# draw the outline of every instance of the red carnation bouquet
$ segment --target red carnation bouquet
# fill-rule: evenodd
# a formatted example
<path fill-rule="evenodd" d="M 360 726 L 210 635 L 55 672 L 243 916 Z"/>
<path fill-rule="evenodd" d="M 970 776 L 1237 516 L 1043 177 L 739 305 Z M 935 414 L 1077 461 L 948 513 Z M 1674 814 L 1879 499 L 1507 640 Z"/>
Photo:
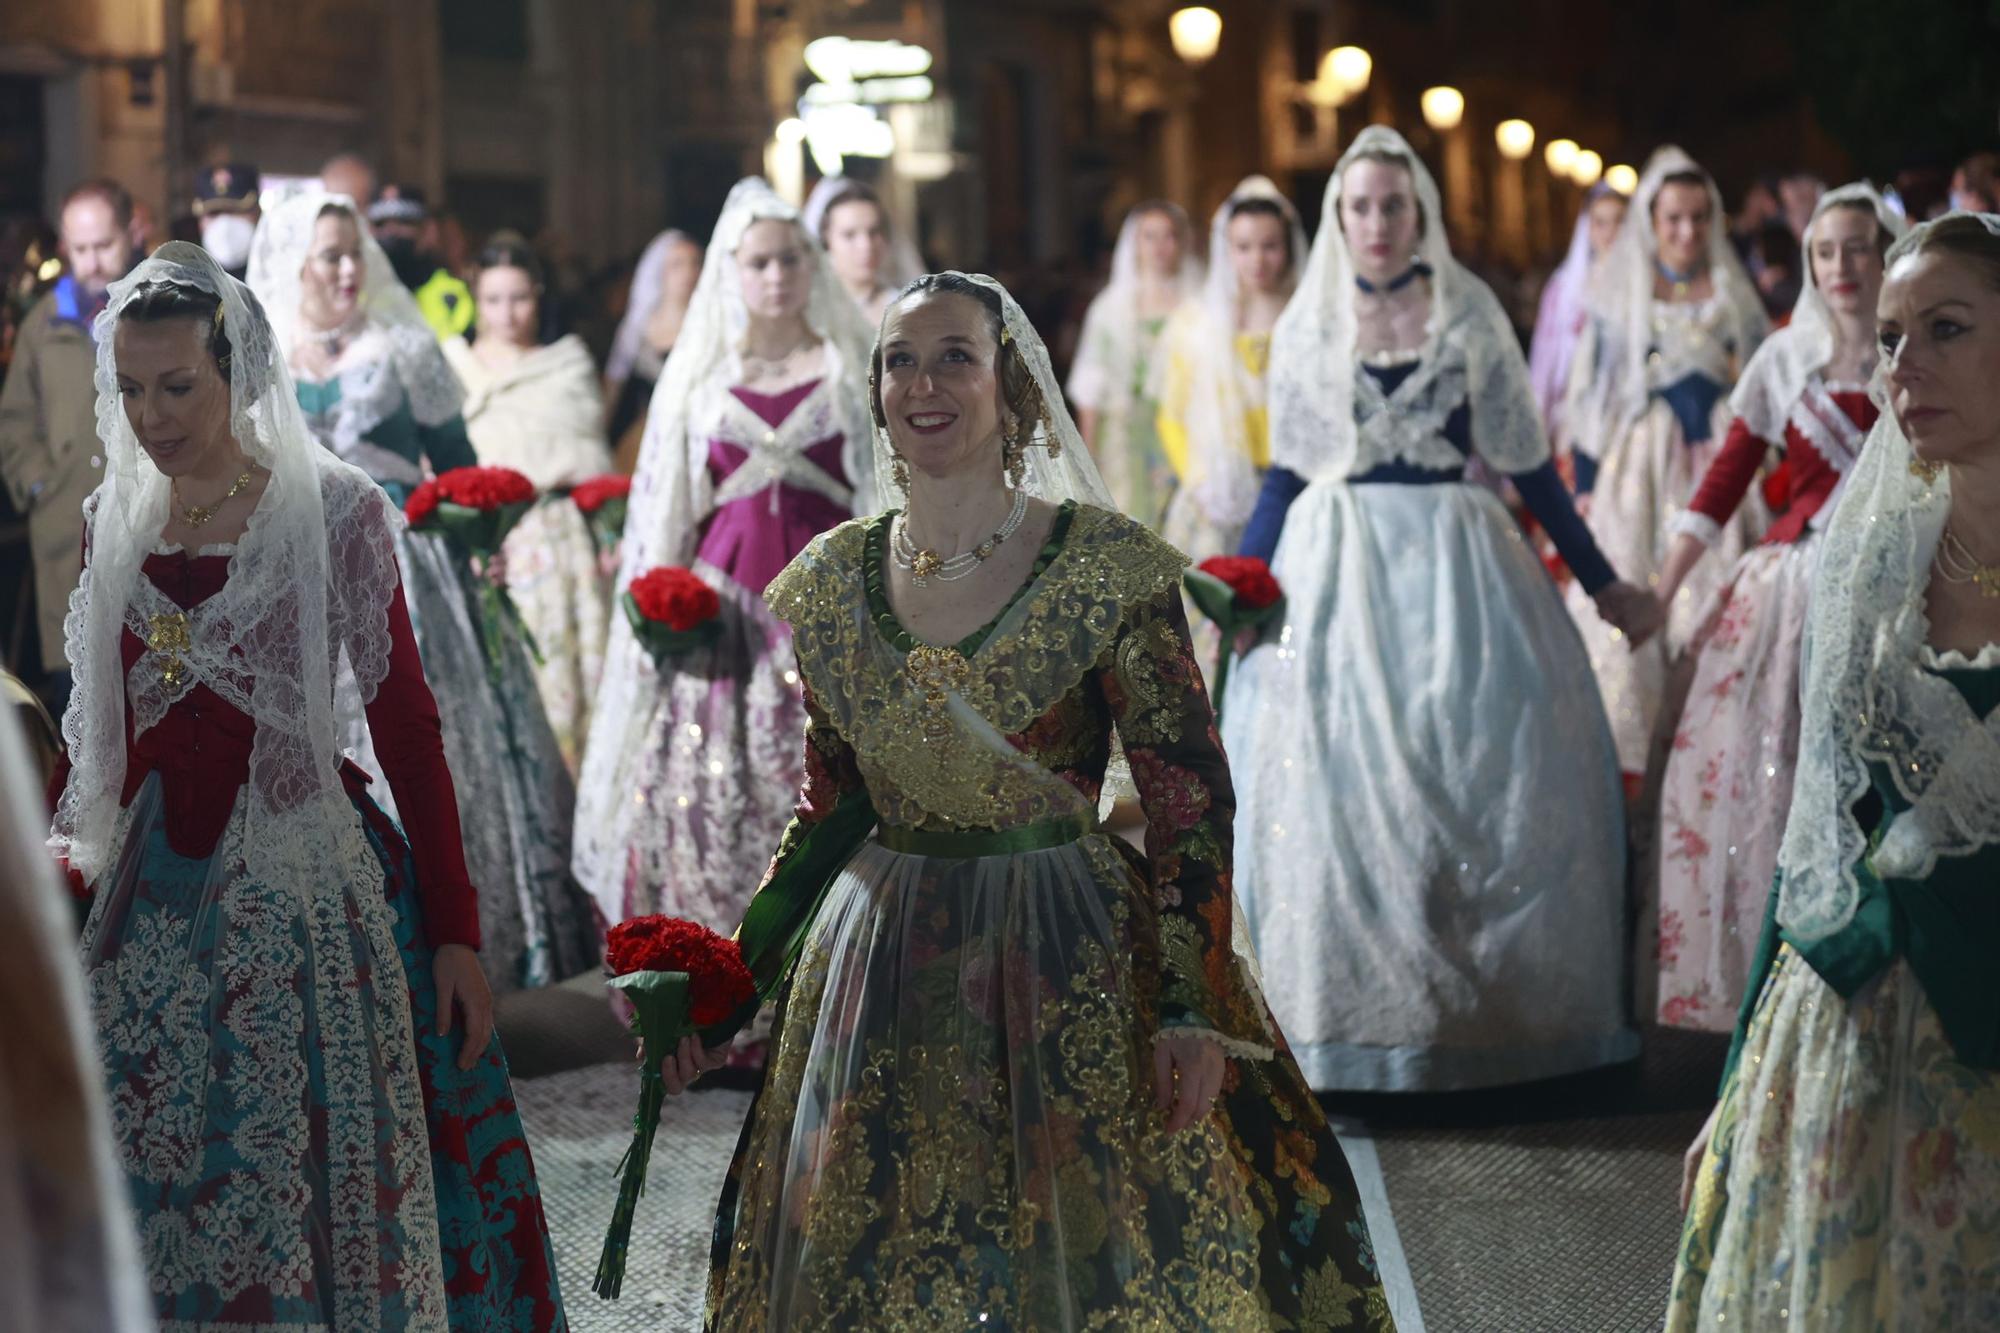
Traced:
<path fill-rule="evenodd" d="M 536 500 L 536 490 L 527 476 L 510 468 L 477 466 L 452 469 L 420 484 L 405 502 L 405 515 L 412 530 L 440 532 L 464 554 L 486 563 L 498 555 L 505 537 Z M 480 594 L 489 677 L 497 683 L 501 673 L 505 635 L 511 628 L 539 664 L 542 656 L 518 610 L 502 583 L 482 579 Z"/>
<path fill-rule="evenodd" d="M 649 649 L 657 665 L 664 667 L 671 658 L 712 642 L 720 635 L 720 598 L 715 590 L 685 567 L 656 567 L 633 579 L 620 602 L 638 640 Z"/>
<path fill-rule="evenodd" d="M 607 984 L 622 990 L 635 1009 L 634 1027 L 642 1043 L 641 1087 L 633 1141 L 619 1166 L 620 1193 L 606 1237 L 593 1287 L 600 1298 L 617 1299 L 622 1286 L 632 1223 L 644 1185 L 665 1091 L 660 1066 L 686 1035 L 740 1022 L 744 1009 L 757 1003 L 757 990 L 737 942 L 687 920 L 651 914 L 614 925 L 607 934 L 607 961 L 613 975 Z"/>
<path fill-rule="evenodd" d="M 630 477 L 619 474 L 606 474 L 580 482 L 570 490 L 570 500 L 584 516 L 600 552 L 615 550 L 622 539 L 632 483 Z"/>
<path fill-rule="evenodd" d="M 1283 611 L 1283 591 L 1264 560 L 1253 557 L 1216 556 L 1204 561 L 1184 575 L 1184 587 L 1197 608 L 1220 628 L 1222 641 L 1212 681 L 1213 702 L 1218 718 L 1221 713 L 1234 641 L 1243 630 L 1262 626 Z"/>

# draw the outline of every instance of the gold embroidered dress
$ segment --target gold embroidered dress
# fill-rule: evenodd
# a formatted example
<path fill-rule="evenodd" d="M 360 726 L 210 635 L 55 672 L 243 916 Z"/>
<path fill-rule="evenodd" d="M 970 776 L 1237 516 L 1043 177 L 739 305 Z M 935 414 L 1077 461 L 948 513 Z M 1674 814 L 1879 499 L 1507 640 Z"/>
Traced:
<path fill-rule="evenodd" d="M 991 625 L 950 648 L 920 644 L 899 625 L 885 594 L 888 515 L 848 523 L 814 540 L 768 589 L 770 606 L 793 627 L 809 717 L 804 792 L 745 930 L 796 913 L 802 942 L 780 997 L 774 1054 L 721 1201 L 708 1318 L 711 1329 L 1387 1329 L 1392 1326 L 1351 1175 L 1262 998 L 1230 894 L 1231 787 L 1177 593 L 1185 557 L 1121 514 L 1064 503 L 1028 580 Z M 1233 1059 L 1215 1110 L 1185 1133 L 1169 1136 L 1153 1100 L 1154 1035 L 1164 1031 L 1211 1035 Z M 1094 813 L 1116 725 L 1148 816 L 1145 856 L 1095 829 Z"/>

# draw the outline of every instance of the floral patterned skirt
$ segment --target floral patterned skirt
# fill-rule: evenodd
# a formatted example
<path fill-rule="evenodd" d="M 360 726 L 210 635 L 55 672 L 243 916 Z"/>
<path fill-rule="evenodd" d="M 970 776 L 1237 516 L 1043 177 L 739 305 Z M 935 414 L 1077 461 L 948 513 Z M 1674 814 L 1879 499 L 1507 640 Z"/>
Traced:
<path fill-rule="evenodd" d="M 452 1330 L 533 1333 L 566 1327 L 540 1197 L 497 1036 L 470 1072 L 458 1069 L 460 1030 L 437 1036 L 431 952 L 422 941 L 414 868 L 396 827 L 358 795 L 340 891 L 281 892 L 243 871 L 241 814 L 209 858 L 182 858 L 168 844 L 157 775 L 150 776 L 126 812 L 118 864 L 99 884 L 82 943 L 118 1151 L 125 1169 L 155 1310 L 163 1330 Z"/>
<path fill-rule="evenodd" d="M 1695 1330 L 1820 1333 L 2000 1328 L 2000 1075 L 1960 1064 L 1908 963 L 1900 961 L 1850 1000 L 1844 1000 L 1786 945 L 1775 961 L 1722 1104 L 1683 1232 L 1666 1327 L 1672 1333 Z"/>
<path fill-rule="evenodd" d="M 555 741 L 572 775 L 576 772 L 589 727 L 590 705 L 602 667 L 611 610 L 610 578 L 600 570 L 596 545 L 583 516 L 566 497 L 545 498 L 524 516 L 504 541 L 508 589 L 543 657 L 533 674 Z"/>
<path fill-rule="evenodd" d="M 788 1330 L 1390 1329 L 1355 1186 L 1337 1144 L 1287 1054 L 1262 1062 L 1236 1060 L 1215 1111 L 1188 1131 L 1168 1136 L 1151 1094 L 1160 951 L 1149 889 L 1107 838 L 1095 835 L 1061 848 L 967 859 L 929 858 L 865 844 L 832 883 L 781 1006 L 773 1056 L 726 1187 L 718 1223 L 708 1323 L 716 1331 Z"/>
<path fill-rule="evenodd" d="M 1760 546 L 1745 555 L 1711 607 L 1690 648 L 1692 680 L 1668 749 L 1661 785 L 1659 846 L 1653 859 L 1658 917 L 1658 1018 L 1663 1025 L 1730 1032 L 1749 974 L 1790 806 L 1800 724 L 1799 690 L 1802 645 L 1816 546 L 1810 539 L 1797 544 Z"/>
<path fill-rule="evenodd" d="M 1586 521 L 1604 556 L 1621 579 L 1645 589 L 1657 581 L 1672 542 L 1671 522 L 1686 506 L 1729 428 L 1730 414 L 1726 399 L 1715 406 L 1710 441 L 1689 445 L 1672 410 L 1658 399 L 1604 451 Z M 1622 771 L 1643 775 L 1666 682 L 1667 663 L 1688 644 L 1740 555 L 1760 537 L 1769 514 L 1754 487 L 1703 562 L 1688 576 L 1676 598 L 1664 631 L 1637 651 L 1601 617 L 1580 586 L 1572 582 L 1567 594 L 1569 609 L 1583 635 L 1613 732 Z"/>
<path fill-rule="evenodd" d="M 405 531 L 396 537 L 398 561 L 420 656 L 440 713 L 444 752 L 457 795 L 468 872 L 478 891 L 483 941 L 481 956 L 495 994 L 550 984 L 588 970 L 601 960 L 600 934 L 589 905 L 570 877 L 568 866 L 575 788 L 547 719 L 525 648 L 509 639 L 497 684 L 488 672 L 478 607 L 459 559 L 440 534 Z M 376 779 L 369 794 L 394 819 L 396 810 L 364 719 L 344 741 L 358 764 Z"/>

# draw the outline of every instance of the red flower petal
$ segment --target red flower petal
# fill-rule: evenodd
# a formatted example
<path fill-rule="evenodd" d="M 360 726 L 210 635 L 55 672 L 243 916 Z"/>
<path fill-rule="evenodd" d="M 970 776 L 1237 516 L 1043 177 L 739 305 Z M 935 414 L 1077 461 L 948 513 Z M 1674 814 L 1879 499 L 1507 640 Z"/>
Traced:
<path fill-rule="evenodd" d="M 648 571 L 633 580 L 628 589 L 641 614 L 648 620 L 664 624 L 677 631 L 690 630 L 720 614 L 720 601 L 716 591 L 687 569 L 678 567 L 659 567 Z"/>

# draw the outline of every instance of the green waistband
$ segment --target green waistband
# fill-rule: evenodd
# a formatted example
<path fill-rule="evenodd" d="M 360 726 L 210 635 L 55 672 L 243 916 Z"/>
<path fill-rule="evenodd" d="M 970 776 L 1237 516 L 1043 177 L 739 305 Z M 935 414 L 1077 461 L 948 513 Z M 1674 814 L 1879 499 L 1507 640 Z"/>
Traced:
<path fill-rule="evenodd" d="M 1001 830 L 935 830 L 904 826 L 880 825 L 874 839 L 885 849 L 903 853 L 951 859 L 967 859 L 1050 849 L 1069 844 L 1095 831 L 1095 821 L 1087 811 L 1070 817 Z"/>

